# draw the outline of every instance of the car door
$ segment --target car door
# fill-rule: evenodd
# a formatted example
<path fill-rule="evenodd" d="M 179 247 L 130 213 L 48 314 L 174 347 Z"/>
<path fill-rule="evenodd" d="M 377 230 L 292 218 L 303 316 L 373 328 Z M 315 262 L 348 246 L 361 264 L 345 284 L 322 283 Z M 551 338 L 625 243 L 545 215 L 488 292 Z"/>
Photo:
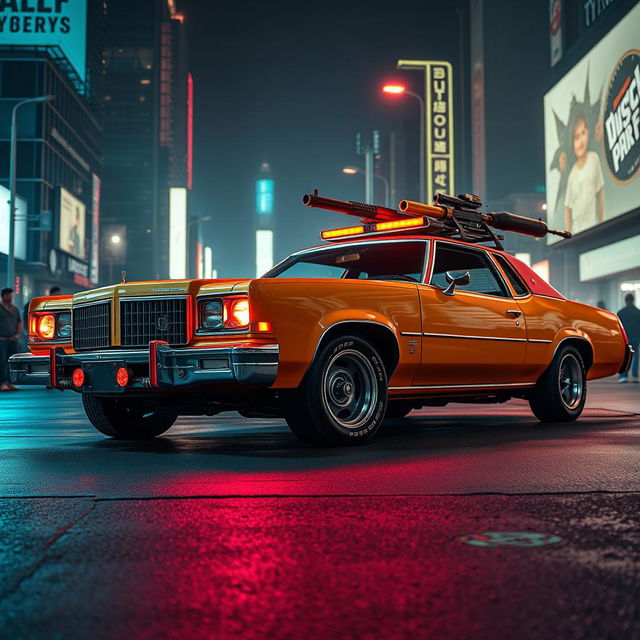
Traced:
<path fill-rule="evenodd" d="M 444 241 L 436 241 L 431 272 L 427 276 L 428 284 L 419 287 L 422 316 L 422 354 L 421 363 L 413 385 L 430 387 L 449 386 L 498 386 L 516 385 L 522 382 L 527 341 L 526 328 L 521 309 L 512 296 L 502 276 L 484 250 Z M 456 286 L 451 296 L 444 292 L 448 285 L 446 275 L 448 271 L 457 275 L 468 272 L 470 277 L 469 284 Z"/>

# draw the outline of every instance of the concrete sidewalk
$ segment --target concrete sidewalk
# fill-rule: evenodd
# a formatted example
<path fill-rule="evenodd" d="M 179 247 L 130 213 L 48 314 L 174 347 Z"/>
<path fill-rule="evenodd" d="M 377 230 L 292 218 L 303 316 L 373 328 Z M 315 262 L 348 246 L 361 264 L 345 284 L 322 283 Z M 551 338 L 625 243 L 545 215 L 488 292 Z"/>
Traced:
<path fill-rule="evenodd" d="M 588 393 L 586 406 L 590 408 L 600 408 L 640 414 L 640 384 L 632 382 L 630 378 L 626 384 L 620 384 L 617 376 L 613 376 L 608 378 L 588 382 Z"/>

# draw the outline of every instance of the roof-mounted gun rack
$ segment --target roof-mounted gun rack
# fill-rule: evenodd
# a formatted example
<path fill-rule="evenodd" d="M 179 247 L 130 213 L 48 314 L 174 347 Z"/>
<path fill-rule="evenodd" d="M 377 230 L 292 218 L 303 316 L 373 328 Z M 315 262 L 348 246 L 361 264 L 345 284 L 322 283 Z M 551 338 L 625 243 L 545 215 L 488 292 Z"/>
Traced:
<path fill-rule="evenodd" d="M 545 222 L 506 212 L 483 213 L 478 210 L 483 204 L 475 194 L 461 194 L 456 197 L 444 194 L 436 194 L 433 205 L 405 200 L 400 201 L 398 210 L 369 204 L 338 200 L 321 196 L 316 189 L 313 194 L 303 195 L 303 205 L 346 213 L 360 218 L 361 224 L 357 226 L 323 231 L 320 238 L 330 241 L 336 241 L 363 235 L 399 233 L 409 234 L 418 233 L 458 239 L 472 243 L 492 242 L 501 251 L 503 235 L 495 233 L 494 229 L 520 233 L 540 238 L 549 233 L 565 238 L 571 238 L 571 232 L 550 230 Z"/>

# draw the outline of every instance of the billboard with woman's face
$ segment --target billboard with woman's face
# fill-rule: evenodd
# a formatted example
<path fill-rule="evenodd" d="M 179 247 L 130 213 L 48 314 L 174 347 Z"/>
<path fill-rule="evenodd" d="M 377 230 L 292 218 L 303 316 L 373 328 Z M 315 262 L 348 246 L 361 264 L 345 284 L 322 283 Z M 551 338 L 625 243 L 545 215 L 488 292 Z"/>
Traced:
<path fill-rule="evenodd" d="M 635 8 L 550 90 L 544 98 L 547 213 L 549 227 L 567 229 L 575 235 L 610 219 L 640 207 L 640 5 Z M 549 243 L 559 241 L 558 236 L 549 236 Z"/>

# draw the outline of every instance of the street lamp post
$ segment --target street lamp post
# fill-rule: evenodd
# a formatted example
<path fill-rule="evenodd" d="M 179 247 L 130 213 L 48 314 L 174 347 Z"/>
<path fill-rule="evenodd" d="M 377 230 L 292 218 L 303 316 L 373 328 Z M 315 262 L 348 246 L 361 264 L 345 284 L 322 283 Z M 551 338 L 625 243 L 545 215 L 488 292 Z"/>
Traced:
<path fill-rule="evenodd" d="M 426 191 L 425 182 L 425 147 L 426 125 L 425 121 L 426 115 L 425 103 L 423 98 L 418 94 L 411 91 L 407 90 L 406 86 L 399 84 L 387 84 L 382 87 L 383 93 L 390 95 L 408 95 L 418 100 L 420 107 L 420 132 L 419 151 L 420 155 L 419 160 L 420 182 L 420 201 L 424 203 Z"/>
<path fill-rule="evenodd" d="M 55 96 L 51 95 L 47 95 L 20 101 L 13 107 L 11 119 L 10 160 L 10 175 L 9 179 L 10 185 L 9 216 L 9 247 L 7 259 L 7 271 L 6 286 L 10 288 L 14 287 L 15 259 L 15 211 L 16 189 L 16 167 L 17 145 L 17 110 L 22 106 L 29 103 L 42 103 L 52 101 Z"/>
<path fill-rule="evenodd" d="M 373 177 L 382 181 L 385 189 L 385 206 L 389 207 L 389 197 L 390 189 L 389 182 L 384 176 L 377 174 L 373 174 Z M 348 166 L 342 169 L 342 173 L 348 175 L 352 175 L 359 174 L 366 175 L 366 173 L 357 167 Z"/>

